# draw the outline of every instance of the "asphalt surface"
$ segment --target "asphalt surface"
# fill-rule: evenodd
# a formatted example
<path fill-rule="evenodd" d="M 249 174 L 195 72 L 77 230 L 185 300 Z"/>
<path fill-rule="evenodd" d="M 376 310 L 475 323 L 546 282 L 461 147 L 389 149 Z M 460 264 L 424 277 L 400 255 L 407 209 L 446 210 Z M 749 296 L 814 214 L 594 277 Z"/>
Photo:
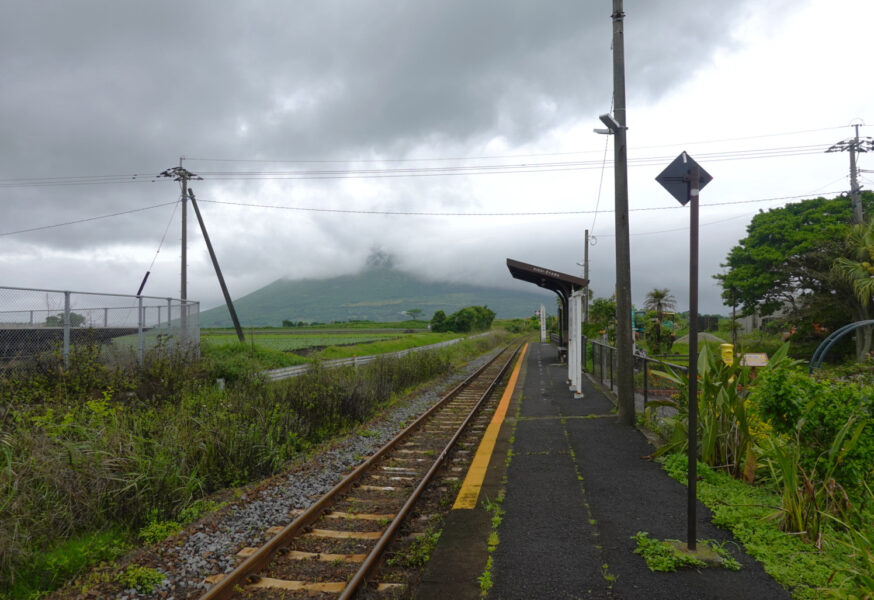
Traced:
<path fill-rule="evenodd" d="M 486 498 L 494 498 L 501 486 L 505 489 L 504 515 L 498 530 L 499 544 L 494 552 L 489 599 L 575 599 L 579 598 L 664 599 L 787 599 L 791 596 L 764 571 L 727 532 L 711 524 L 710 510 L 698 503 L 697 538 L 723 541 L 743 567 L 739 572 L 720 568 L 687 569 L 671 573 L 651 573 L 642 557 L 633 553 L 637 543 L 631 537 L 641 530 L 658 539 L 687 539 L 687 496 L 685 486 L 667 476 L 658 464 L 646 459 L 654 449 L 637 429 L 617 423 L 612 402 L 585 379 L 583 383 L 584 398 L 574 398 L 567 385 L 567 367 L 556 363 L 555 349 L 549 344 L 531 344 L 517 391 L 502 432 L 503 443 L 496 447 L 478 509 L 452 512 L 417 593 L 417 598 L 478 598 L 479 579 L 485 568 L 490 517 L 484 506 Z M 506 467 L 508 447 L 513 451 Z"/>

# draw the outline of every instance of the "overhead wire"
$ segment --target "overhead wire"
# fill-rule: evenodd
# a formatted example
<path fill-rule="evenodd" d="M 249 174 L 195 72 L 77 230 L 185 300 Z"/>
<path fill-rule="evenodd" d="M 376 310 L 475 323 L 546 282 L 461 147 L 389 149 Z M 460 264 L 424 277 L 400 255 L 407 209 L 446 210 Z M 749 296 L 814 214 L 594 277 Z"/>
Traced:
<path fill-rule="evenodd" d="M 232 206 L 305 212 L 349 214 L 359 214 L 400 216 L 475 217 L 530 216 L 554 216 L 602 213 L 613 213 L 612 209 L 596 210 L 536 211 L 500 212 L 452 212 L 349 209 L 272 205 L 227 201 L 200 199 L 200 202 Z M 701 204 L 701 208 L 782 201 L 803 198 L 810 198 L 809 194 L 758 199 Z M 636 212 L 670 210 L 680 210 L 682 206 L 671 205 L 667 206 L 630 208 L 630 212 Z M 827 192 L 838 194 L 839 192 Z"/>
<path fill-rule="evenodd" d="M 536 153 L 519 153 L 500 155 L 463 156 L 447 157 L 395 158 L 348 159 L 344 160 L 279 159 L 268 159 L 200 157 L 184 157 L 184 161 L 215 162 L 227 162 L 277 164 L 320 164 L 353 163 L 385 163 L 480 160 L 486 160 L 564 156 L 600 153 L 600 150 L 581 150 L 575 151 Z M 796 135 L 826 131 L 846 127 L 844 126 L 827 127 L 783 132 L 707 140 L 703 140 L 633 147 L 631 150 L 636 150 L 698 145 Z"/>
<path fill-rule="evenodd" d="M 181 204 L 181 200 L 179 200 L 174 203 L 174 208 L 171 214 L 171 216 L 164 230 L 163 234 L 159 243 L 155 254 L 153 258 L 147 271 L 149 271 L 153 268 L 158 256 L 165 241 L 171 225 L 174 219 L 179 206 Z"/>
<path fill-rule="evenodd" d="M 157 181 L 157 177 L 137 174 L 123 174 L 121 175 L 102 175 L 46 177 L 36 178 L 16 178 L 0 180 L 0 188 L 69 186 L 84 185 L 98 185 L 132 183 L 153 183 Z"/>
<path fill-rule="evenodd" d="M 603 161 L 561 161 L 553 162 L 436 166 L 381 168 L 314 169 L 281 171 L 199 171 L 199 175 L 212 180 L 308 180 L 331 179 L 358 179 L 471 175 L 552 172 L 559 171 L 572 171 L 603 168 Z M 823 153 L 828 145 L 814 145 L 707 153 L 698 153 L 698 159 L 713 162 L 797 156 Z M 669 156 L 649 156 L 645 157 L 629 157 L 628 164 L 632 167 L 661 165 L 674 159 Z"/>
<path fill-rule="evenodd" d="M 359 179 L 413 177 L 462 176 L 496 174 L 540 173 L 562 171 L 574 171 L 605 168 L 605 160 L 564 160 L 564 161 L 418 166 L 379 168 L 350 168 L 283 170 L 247 170 L 233 171 L 223 170 L 201 171 L 199 175 L 215 180 L 278 180 Z M 101 175 L 31 178 L 0 179 L 0 188 L 13 188 L 100 185 L 128 183 L 152 183 L 158 180 L 157 176 L 134 174 L 124 175 Z M 802 156 L 822 153 L 828 148 L 828 144 L 813 144 L 781 147 L 698 153 L 696 158 L 712 162 Z M 673 156 L 632 156 L 628 158 L 628 167 L 652 166 L 660 165 L 673 160 Z M 355 161 L 288 161 L 293 162 L 320 164 L 350 164 L 379 162 L 375 160 L 359 160 Z M 380 162 L 389 163 L 423 159 L 386 159 Z M 433 159 L 442 162 L 452 160 L 479 160 L 474 159 Z M 557 156 L 561 154 L 545 154 L 540 156 Z M 249 159 L 233 161 L 226 162 L 245 162 Z"/>
<path fill-rule="evenodd" d="M 17 230 L 12 231 L 0 232 L 0 237 L 32 232 L 39 231 L 87 222 L 110 218 L 130 214 L 151 210 L 172 204 L 178 201 L 174 200 L 175 201 L 162 203 L 150 206 L 107 214 L 84 218 L 47 225 Z"/>

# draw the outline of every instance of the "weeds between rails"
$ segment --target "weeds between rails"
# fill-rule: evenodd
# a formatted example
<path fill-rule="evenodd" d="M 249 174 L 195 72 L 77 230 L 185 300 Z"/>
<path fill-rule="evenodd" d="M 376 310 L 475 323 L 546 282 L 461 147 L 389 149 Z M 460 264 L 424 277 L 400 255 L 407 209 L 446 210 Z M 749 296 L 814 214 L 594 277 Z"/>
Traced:
<path fill-rule="evenodd" d="M 377 361 L 363 367 L 326 370 L 316 365 L 307 375 L 270 385 L 250 371 L 223 390 L 214 385 L 208 361 L 191 361 L 191 353 L 150 354 L 142 367 L 109 365 L 101 361 L 99 345 L 75 348 L 68 369 L 59 356 L 45 357 L 33 368 L 0 375 L 0 595 L 23 599 L 38 591 L 53 589 L 91 563 L 114 558 L 125 550 L 139 528 L 150 522 L 176 520 L 196 500 L 219 489 L 240 485 L 277 472 L 288 460 L 309 447 L 368 418 L 403 391 L 451 371 L 453 365 L 489 350 L 508 336 L 498 333 L 435 351 Z"/>

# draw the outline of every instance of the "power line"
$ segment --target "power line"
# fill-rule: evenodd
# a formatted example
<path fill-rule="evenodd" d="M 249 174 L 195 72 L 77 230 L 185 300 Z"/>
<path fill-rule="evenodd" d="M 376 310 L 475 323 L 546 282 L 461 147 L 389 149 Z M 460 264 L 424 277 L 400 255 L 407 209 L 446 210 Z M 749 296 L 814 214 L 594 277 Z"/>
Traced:
<path fill-rule="evenodd" d="M 17 178 L 0 180 L 0 188 L 31 187 L 42 187 L 88 185 L 124 184 L 135 183 L 153 183 L 157 181 L 157 177 L 134 174 L 125 174 L 123 175 L 99 175 L 77 176 L 66 176 L 39 178 Z"/>
<path fill-rule="evenodd" d="M 475 213 L 408 211 L 387 211 L 284 206 L 258 204 L 201 199 L 201 202 L 224 205 L 289 211 L 400 216 L 441 216 L 464 217 L 521 216 L 554 216 L 588 214 L 612 213 L 612 210 L 592 210 L 513 212 L 487 212 Z M 0 237 L 45 230 L 156 209 L 173 204 L 177 204 L 179 200 L 146 207 L 36 227 L 4 232 L 0 232 Z M 702 208 L 772 202 L 810 198 L 812 194 L 768 198 L 705 204 Z M 631 208 L 630 212 L 639 212 L 683 209 L 681 206 L 665 206 L 663 207 L 649 207 Z M 832 191 L 819 195 L 839 195 L 841 191 Z"/>
<path fill-rule="evenodd" d="M 447 212 L 425 211 L 401 211 L 329 208 L 271 205 L 202 199 L 201 202 L 232 206 L 305 212 L 402 216 L 479 217 L 523 216 L 553 216 L 610 213 L 615 212 L 609 209 L 601 210 L 536 211 L 514 212 Z M 799 195 L 704 204 L 702 208 L 772 202 L 808 198 L 810 194 Z M 681 210 L 683 206 L 670 206 L 633 208 L 629 211 L 636 212 L 671 210 Z M 841 192 L 827 192 L 826 194 L 838 194 Z"/>
<path fill-rule="evenodd" d="M 563 171 L 571 171 L 603 168 L 603 162 L 599 160 L 505 164 L 461 165 L 424 167 L 279 171 L 201 171 L 201 174 L 212 180 L 307 180 L 330 179 L 356 179 L 439 176 L 532 173 Z M 707 153 L 698 154 L 701 160 L 713 162 L 770 158 L 819 154 L 827 147 L 824 143 L 816 145 Z M 646 157 L 628 158 L 629 166 L 652 166 L 661 165 L 673 159 L 668 156 L 652 156 Z"/>
<path fill-rule="evenodd" d="M 610 136 L 605 136 L 605 146 L 602 161 L 602 167 L 599 182 L 598 192 L 592 224 L 590 229 L 593 236 L 594 236 L 594 228 L 597 217 L 601 194 L 603 186 L 603 180 L 607 162 L 607 155 L 609 144 Z M 612 104 L 611 106 L 611 113 L 612 111 Z"/>
<path fill-rule="evenodd" d="M 147 207 L 135 209 L 97 216 L 79 219 L 65 222 L 42 226 L 12 231 L 0 232 L 0 237 L 44 230 L 103 219 L 146 211 L 173 204 L 177 201 L 173 201 L 154 205 Z"/>
<path fill-rule="evenodd" d="M 600 150 L 582 150 L 578 151 L 493 155 L 414 158 L 328 159 L 323 160 L 301 159 L 267 159 L 192 157 L 183 157 L 186 161 L 238 163 L 285 164 L 389 163 L 487 160 L 529 158 L 557 156 L 567 156 L 600 153 Z M 827 131 L 844 127 L 835 126 L 758 135 L 674 143 L 634 147 L 630 150 L 636 150 L 698 145 L 786 136 Z"/>
<path fill-rule="evenodd" d="M 567 160 L 563 161 L 490 164 L 398 167 L 390 168 L 325 169 L 253 171 L 201 171 L 202 174 L 213 180 L 283 180 L 354 179 L 483 175 L 490 174 L 513 174 L 604 169 L 604 160 Z M 127 175 L 102 175 L 32 178 L 21 178 L 0 180 L 0 188 L 17 188 L 145 183 L 155 183 L 160 177 L 131 174 Z M 714 162 L 788 157 L 818 154 L 828 149 L 826 144 L 807 145 L 702 153 L 697 154 L 699 159 Z M 658 166 L 670 161 L 672 157 L 663 155 L 628 158 L 629 167 Z M 425 159 L 390 159 L 381 162 L 400 162 Z M 438 161 L 465 160 L 470 159 L 433 159 Z M 335 163 L 339 161 L 325 161 L 325 164 Z M 367 160 L 354 162 L 379 162 Z M 288 161 L 302 163 L 307 161 Z"/>

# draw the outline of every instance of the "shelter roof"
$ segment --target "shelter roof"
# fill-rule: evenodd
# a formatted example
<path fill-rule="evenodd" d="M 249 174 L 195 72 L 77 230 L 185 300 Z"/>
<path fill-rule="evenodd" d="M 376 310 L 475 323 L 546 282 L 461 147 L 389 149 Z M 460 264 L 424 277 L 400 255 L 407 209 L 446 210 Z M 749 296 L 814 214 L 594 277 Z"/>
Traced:
<path fill-rule="evenodd" d="M 589 283 L 585 279 L 546 268 L 533 265 L 508 258 L 506 263 L 513 278 L 529 282 L 557 293 L 567 298 L 575 291 L 584 288 Z"/>

